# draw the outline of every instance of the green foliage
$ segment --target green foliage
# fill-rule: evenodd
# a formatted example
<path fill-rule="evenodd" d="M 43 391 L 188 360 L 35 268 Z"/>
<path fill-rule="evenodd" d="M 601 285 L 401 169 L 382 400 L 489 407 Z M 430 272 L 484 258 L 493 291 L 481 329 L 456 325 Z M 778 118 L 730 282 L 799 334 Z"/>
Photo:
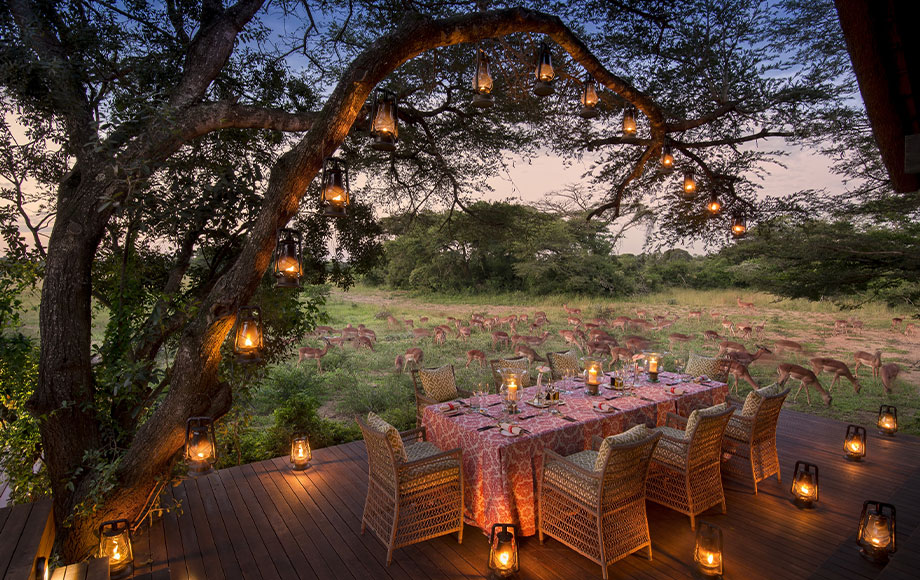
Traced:
<path fill-rule="evenodd" d="M 275 456 L 289 453 L 291 440 L 294 434 L 302 433 L 308 435 L 312 448 L 319 448 L 353 440 L 359 436 L 356 425 L 325 419 L 318 415 L 319 402 L 313 397 L 305 393 L 296 393 L 290 399 L 278 405 L 274 413 L 274 424 L 268 431 L 266 439 L 266 448 Z"/>

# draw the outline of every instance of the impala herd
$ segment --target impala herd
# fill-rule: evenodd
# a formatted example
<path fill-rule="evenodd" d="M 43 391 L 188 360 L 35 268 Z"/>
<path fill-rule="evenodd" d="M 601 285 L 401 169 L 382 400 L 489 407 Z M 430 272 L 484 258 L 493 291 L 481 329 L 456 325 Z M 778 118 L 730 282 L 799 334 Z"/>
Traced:
<path fill-rule="evenodd" d="M 869 367 L 874 380 L 880 380 L 888 394 L 901 369 L 896 363 L 882 364 L 882 351 L 856 351 L 853 355 L 853 371 L 847 362 L 826 356 L 811 356 L 801 343 L 783 338 L 772 340 L 771 348 L 757 343 L 753 352 L 749 352 L 745 344 L 727 338 L 763 340 L 767 322 L 735 322 L 728 313 L 709 311 L 709 320 L 720 323 L 723 334 L 711 329 L 703 330 L 700 334 L 704 341 L 718 343 L 717 358 L 725 360 L 726 374 L 735 391 L 742 380 L 753 388 L 760 388 L 747 368 L 762 357 L 797 355 L 802 363 L 780 361 L 776 367 L 777 381 L 784 384 L 790 379 L 800 383 L 793 402 L 803 389 L 810 405 L 810 390 L 817 391 L 827 406 L 831 404 L 831 392 L 842 378 L 849 381 L 857 395 L 862 387 L 858 375 L 861 366 Z M 555 332 L 568 348 L 573 348 L 588 356 L 610 357 L 612 365 L 665 342 L 673 354 L 689 346 L 697 335 L 666 331 L 682 317 L 677 313 L 654 314 L 646 308 L 638 308 L 630 315 L 589 318 L 582 315 L 582 310 L 562 304 L 568 327 Z M 413 319 L 398 319 L 390 314 L 386 316 L 388 329 L 405 333 L 415 342 L 430 341 L 433 346 L 443 345 L 450 339 L 468 342 L 474 333 L 489 333 L 492 352 L 510 351 L 533 362 L 546 360 L 535 351 L 554 335 L 543 327 L 550 323 L 544 311 L 499 317 L 473 313 L 468 320 L 448 316 L 444 324 L 427 326 L 429 317 L 418 317 L 418 328 Z M 324 342 L 323 348 L 304 347 L 299 349 L 299 362 L 316 359 L 318 370 L 322 371 L 321 359 L 329 352 L 330 346 L 342 347 L 346 344 L 373 351 L 377 338 L 375 332 L 361 324 L 355 327 L 349 324 L 340 331 L 327 326 L 317 327 L 313 334 Z M 420 347 L 412 347 L 395 357 L 395 372 L 423 365 L 424 353 Z M 839 335 L 861 330 L 864 326 L 857 319 L 834 321 L 832 335 Z M 910 336 L 918 333 L 916 324 L 893 317 L 890 330 Z M 466 350 L 466 368 L 475 363 L 484 368 L 489 356 L 483 349 Z M 706 312 L 699 309 L 686 312 L 687 321 L 703 326 Z M 757 314 L 756 304 L 736 299 L 738 313 Z M 826 391 L 817 376 L 826 373 L 833 378 Z M 615 338 L 610 332 L 621 331 L 623 336 Z"/>

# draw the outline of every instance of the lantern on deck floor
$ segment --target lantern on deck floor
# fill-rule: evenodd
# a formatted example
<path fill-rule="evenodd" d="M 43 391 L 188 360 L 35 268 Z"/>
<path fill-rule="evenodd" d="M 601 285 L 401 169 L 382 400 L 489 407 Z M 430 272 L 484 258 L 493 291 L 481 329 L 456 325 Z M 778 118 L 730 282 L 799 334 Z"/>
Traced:
<path fill-rule="evenodd" d="M 383 151 L 394 151 L 398 140 L 398 110 L 396 94 L 391 91 L 384 89 L 376 89 L 372 109 L 371 126 L 370 130 L 373 140 L 371 147 L 376 150 Z"/>
<path fill-rule="evenodd" d="M 519 571 L 518 547 L 516 540 L 514 524 L 493 524 L 490 539 L 489 568 L 492 572 L 492 578 L 508 578 Z"/>
<path fill-rule="evenodd" d="M 857 425 L 851 424 L 847 426 L 844 447 L 846 454 L 846 459 L 852 461 L 862 461 L 866 454 L 867 441 L 865 428 Z"/>
<path fill-rule="evenodd" d="M 706 576 L 721 576 L 723 572 L 723 536 L 720 528 L 707 522 L 701 521 L 697 530 L 694 557 L 699 572 Z"/>
<path fill-rule="evenodd" d="M 624 136 L 635 136 L 637 132 L 637 112 L 635 107 L 628 107 L 624 110 L 622 124 L 622 132 Z"/>
<path fill-rule="evenodd" d="M 897 410 L 895 406 L 889 405 L 881 405 L 879 411 L 877 423 L 877 426 L 880 433 L 887 436 L 892 436 L 898 431 L 897 416 Z"/>
<path fill-rule="evenodd" d="M 695 179 L 694 172 L 690 170 L 686 170 L 683 174 L 683 194 L 685 199 L 690 200 L 694 199 L 697 191 L 697 186 Z"/>
<path fill-rule="evenodd" d="M 43 557 L 38 557 L 35 561 L 34 568 L 35 572 L 34 577 L 35 580 L 50 580 L 50 566 L 47 558 Z"/>
<path fill-rule="evenodd" d="M 133 555 L 130 534 L 130 525 L 127 518 L 103 522 L 99 528 L 99 549 L 98 558 L 108 558 L 110 578 L 118 578 L 130 575 L 133 570 Z"/>
<path fill-rule="evenodd" d="M 539 96 L 547 96 L 554 93 L 554 89 L 552 85 L 555 79 L 555 73 L 553 68 L 550 50 L 547 44 L 544 41 L 540 46 L 540 50 L 535 71 L 536 81 L 534 87 L 534 93 Z"/>
<path fill-rule="evenodd" d="M 661 354 L 656 352 L 645 353 L 648 367 L 648 374 L 650 382 L 658 382 L 659 369 L 661 360 Z"/>
<path fill-rule="evenodd" d="M 801 461 L 796 461 L 794 468 L 791 490 L 796 506 L 803 508 L 813 508 L 819 497 L 819 471 L 817 466 L 813 464 Z"/>
<path fill-rule="evenodd" d="M 308 437 L 305 435 L 298 435 L 293 438 L 291 447 L 290 460 L 294 470 L 304 470 L 308 465 L 312 457 L 312 453 Z"/>
<path fill-rule="evenodd" d="M 321 183 L 321 208 L 323 216 L 332 217 L 343 217 L 347 215 L 347 209 L 350 204 L 349 184 L 347 163 L 343 160 L 333 157 L 328 157 L 324 159 Z"/>
<path fill-rule="evenodd" d="M 595 81 L 592 75 L 588 74 L 585 79 L 581 95 L 581 99 L 582 108 L 578 115 L 585 119 L 592 119 L 598 116 L 597 105 L 599 102 L 599 97 L 596 90 Z"/>
<path fill-rule="evenodd" d="M 896 532 L 895 509 L 893 505 L 885 503 L 872 501 L 866 501 L 863 506 L 860 518 L 857 539 L 857 544 L 861 546 L 860 552 L 863 557 L 875 563 L 884 563 L 888 561 L 888 556 L 896 551 Z"/>
<path fill-rule="evenodd" d="M 185 449 L 185 458 L 188 463 L 188 472 L 190 476 L 196 477 L 210 473 L 213 465 L 217 460 L 216 443 L 213 426 L 213 420 L 209 417 L 190 417 L 187 422 Z"/>
<path fill-rule="evenodd" d="M 473 106 L 479 108 L 488 108 L 492 106 L 494 101 L 492 94 L 493 82 L 490 69 L 490 61 L 488 55 L 481 49 L 477 49 L 477 58 L 475 71 L 473 79 L 473 87 L 475 95 L 472 101 Z"/>
<path fill-rule="evenodd" d="M 300 232 L 292 229 L 282 228 L 278 235 L 274 257 L 275 287 L 299 287 L 302 275 L 302 236 Z"/>
<path fill-rule="evenodd" d="M 261 362 L 261 352 L 263 345 L 263 328 L 260 308 L 253 306 L 240 307 L 237 315 L 236 330 L 234 337 L 234 352 L 237 362 L 244 363 Z"/>
<path fill-rule="evenodd" d="M 661 165 L 662 171 L 667 172 L 671 172 L 674 168 L 674 158 L 671 146 L 667 144 L 662 146 L 661 155 Z"/>
<path fill-rule="evenodd" d="M 520 412 L 518 405 L 521 397 L 527 371 L 519 368 L 505 368 L 498 370 L 502 378 L 502 383 L 500 389 L 500 393 L 504 401 L 506 411 L 511 414 L 515 414 Z"/>

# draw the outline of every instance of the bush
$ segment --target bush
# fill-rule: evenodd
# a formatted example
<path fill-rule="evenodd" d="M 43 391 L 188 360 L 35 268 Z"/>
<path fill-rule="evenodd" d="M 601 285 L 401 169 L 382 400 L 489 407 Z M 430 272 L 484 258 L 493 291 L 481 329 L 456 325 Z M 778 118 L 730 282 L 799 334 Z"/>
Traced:
<path fill-rule="evenodd" d="M 360 437 L 360 433 L 356 425 L 326 419 L 319 416 L 317 412 L 320 405 L 315 398 L 305 393 L 297 393 L 277 408 L 274 413 L 274 424 L 266 434 L 265 447 L 272 456 L 287 455 L 290 451 L 290 443 L 293 436 L 299 433 L 308 435 L 312 448 L 319 448 L 351 441 Z"/>
<path fill-rule="evenodd" d="M 400 430 L 411 428 L 415 423 L 415 400 L 411 387 L 407 387 L 404 377 L 397 375 L 378 376 L 376 383 L 354 378 L 346 388 L 341 389 L 342 398 L 338 405 L 339 412 L 350 415 L 363 415 L 370 411 L 377 413 Z"/>

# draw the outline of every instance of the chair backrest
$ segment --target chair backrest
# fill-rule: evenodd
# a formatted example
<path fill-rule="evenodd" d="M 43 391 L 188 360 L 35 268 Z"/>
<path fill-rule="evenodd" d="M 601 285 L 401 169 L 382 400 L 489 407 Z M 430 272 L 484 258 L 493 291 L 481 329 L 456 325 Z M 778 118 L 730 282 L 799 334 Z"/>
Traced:
<path fill-rule="evenodd" d="M 779 416 L 786 398 L 790 391 L 789 387 L 778 393 L 764 397 L 754 417 L 752 432 L 754 440 L 762 440 L 775 437 L 776 430 Z"/>
<path fill-rule="evenodd" d="M 494 381 L 497 389 L 499 389 L 502 383 L 502 379 L 500 370 L 506 368 L 512 368 L 530 371 L 530 360 L 526 357 L 522 356 L 518 357 L 497 359 L 492 359 L 489 361 Z M 531 383 L 529 372 L 524 375 L 523 383 L 522 387 L 529 387 Z"/>
<path fill-rule="evenodd" d="M 720 359 L 701 355 L 691 352 L 688 357 L 684 372 L 692 376 L 699 376 L 704 375 L 713 380 L 723 381 L 726 380 L 731 361 L 728 359 Z"/>
<path fill-rule="evenodd" d="M 370 427 L 362 417 L 356 415 L 355 419 L 361 431 L 366 445 L 369 467 L 369 476 L 389 491 L 395 491 L 397 478 L 397 461 L 395 451 L 389 441 L 386 434 Z"/>
<path fill-rule="evenodd" d="M 581 368 L 578 362 L 578 357 L 574 351 L 570 350 L 568 351 L 552 352 L 548 352 L 546 357 L 550 368 L 553 381 L 563 379 L 563 374 L 567 371 L 574 371 L 576 374 L 581 372 Z"/>
<path fill-rule="evenodd" d="M 720 412 L 701 416 L 692 433 L 688 433 L 690 440 L 687 457 L 688 461 L 688 467 L 692 469 L 697 466 L 718 463 L 721 457 L 722 439 L 725 429 L 734 411 L 732 407 L 727 407 Z"/>
<path fill-rule="evenodd" d="M 413 369 L 411 372 L 415 389 L 417 394 L 422 394 L 439 402 L 445 402 L 457 398 L 459 394 L 457 388 L 453 364 L 435 368 Z"/>
<path fill-rule="evenodd" d="M 616 445 L 612 447 L 603 469 L 603 475 L 599 501 L 603 506 L 611 506 L 624 501 L 645 495 L 645 485 L 651 458 L 662 433 L 650 430 L 649 435 L 633 443 Z"/>

